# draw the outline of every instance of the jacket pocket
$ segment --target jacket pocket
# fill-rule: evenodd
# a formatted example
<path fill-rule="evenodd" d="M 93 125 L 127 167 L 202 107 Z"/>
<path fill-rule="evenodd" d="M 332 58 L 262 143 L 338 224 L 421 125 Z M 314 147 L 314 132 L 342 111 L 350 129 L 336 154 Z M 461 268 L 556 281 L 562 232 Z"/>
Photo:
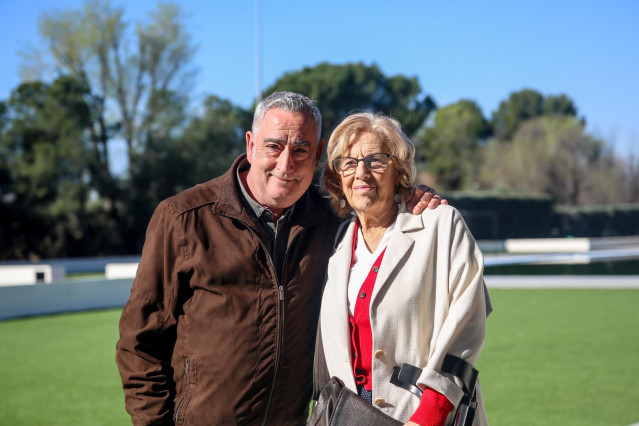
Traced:
<path fill-rule="evenodd" d="M 181 425 L 185 424 L 188 412 L 188 407 L 194 395 L 197 383 L 197 362 L 195 357 L 191 355 L 186 355 L 184 358 L 184 372 L 183 379 L 185 383 L 183 388 L 184 390 L 182 398 L 180 398 L 176 406 L 174 414 L 174 421 L 176 425 Z"/>

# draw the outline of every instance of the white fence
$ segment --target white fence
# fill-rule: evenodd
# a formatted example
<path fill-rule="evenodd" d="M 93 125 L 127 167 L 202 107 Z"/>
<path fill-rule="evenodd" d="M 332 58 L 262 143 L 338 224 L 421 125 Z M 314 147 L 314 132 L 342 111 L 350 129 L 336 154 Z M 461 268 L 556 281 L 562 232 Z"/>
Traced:
<path fill-rule="evenodd" d="M 44 264 L 55 266 L 60 266 L 65 268 L 67 274 L 82 273 L 99 273 L 104 272 L 105 268 L 108 263 L 137 263 L 140 259 L 140 255 L 132 255 L 128 256 L 112 256 L 89 258 L 67 258 L 49 259 L 34 262 L 28 261 L 0 261 L 0 267 L 5 266 L 39 265 Z"/>
<path fill-rule="evenodd" d="M 26 267 L 24 276 L 36 284 L 27 285 L 23 282 L 10 284 L 9 281 L 21 281 L 15 275 L 9 280 L 0 277 L 0 282 L 6 282 L 4 286 L 0 284 L 0 320 L 20 317 L 109 308 L 123 307 L 128 299 L 139 256 L 86 259 L 55 259 L 40 263 L 18 262 L 0 262 L 0 268 Z M 573 263 L 608 260 L 639 259 L 639 237 L 619 237 L 614 238 L 589 239 L 586 245 L 584 239 L 564 239 L 520 240 L 519 246 L 507 244 L 510 240 L 495 242 L 479 241 L 480 246 L 485 253 L 485 267 L 510 264 Z M 486 276 L 486 282 L 489 288 L 639 288 L 639 276 L 559 277 L 532 276 L 528 277 L 504 276 Z M 104 272 L 106 277 L 115 279 L 97 279 L 81 281 L 58 281 L 60 270 L 70 272 Z M 48 273 L 40 267 L 51 268 Z M 489 254 L 499 250 L 502 254 Z M 531 251 L 536 254 L 522 254 Z"/>
<path fill-rule="evenodd" d="M 50 285 L 36 285 L 5 287 L 0 287 L 0 320 L 22 317 L 111 308 L 119 308 L 124 306 L 130 294 L 132 279 L 117 279 L 113 280 L 103 280 L 54 283 Z M 639 276 L 484 276 L 488 288 L 546 288 L 639 289 Z"/>
<path fill-rule="evenodd" d="M 53 283 L 49 285 L 38 284 L 0 287 L 0 320 L 5 319 L 30 316 L 63 313 L 68 312 L 123 307 L 130 294 L 132 279 L 117 279 L 115 280 L 105 280 L 62 282 Z"/>
<path fill-rule="evenodd" d="M 0 266 L 0 286 L 30 285 L 40 283 L 49 284 L 54 281 L 63 281 L 66 277 L 66 269 L 62 266 L 57 266 L 46 264 L 39 264 L 35 265 L 20 265 Z"/>
<path fill-rule="evenodd" d="M 105 275 L 106 279 L 113 279 L 134 278 L 138 267 L 138 263 L 108 263 L 105 267 Z"/>

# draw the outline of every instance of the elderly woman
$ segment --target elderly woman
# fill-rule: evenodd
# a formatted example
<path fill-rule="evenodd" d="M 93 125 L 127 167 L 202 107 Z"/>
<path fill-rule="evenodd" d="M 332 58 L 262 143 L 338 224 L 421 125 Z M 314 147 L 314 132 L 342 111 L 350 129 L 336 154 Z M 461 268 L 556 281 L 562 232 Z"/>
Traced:
<path fill-rule="evenodd" d="M 441 425 L 450 423 L 454 412 L 463 395 L 462 381 L 442 371 L 445 357 L 451 354 L 475 366 L 484 342 L 487 316 L 491 309 L 483 278 L 483 257 L 458 211 L 445 204 L 416 216 L 406 211 L 405 200 L 409 197 L 415 173 L 413 144 L 402 131 L 399 122 L 389 117 L 368 113 L 357 113 L 345 118 L 333 132 L 327 146 L 328 161 L 322 182 L 337 213 L 343 217 L 352 216 L 329 264 L 320 317 L 322 343 L 329 375 L 340 377 L 346 386 L 385 413 L 406 424 Z M 394 367 L 406 364 L 418 372 L 412 392 L 391 382 Z M 473 424 L 487 424 L 480 389 L 476 386 L 477 405 Z"/>

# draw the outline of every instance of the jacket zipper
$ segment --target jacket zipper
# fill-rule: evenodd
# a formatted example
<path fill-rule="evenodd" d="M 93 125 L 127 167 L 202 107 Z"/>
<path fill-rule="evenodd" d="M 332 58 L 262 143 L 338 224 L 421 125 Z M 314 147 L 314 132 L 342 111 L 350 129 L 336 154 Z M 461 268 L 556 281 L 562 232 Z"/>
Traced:
<path fill-rule="evenodd" d="M 271 406 L 279 369 L 281 355 L 283 326 L 285 317 L 284 306 L 284 302 L 285 298 L 284 293 L 284 289 L 275 272 L 275 266 L 271 256 L 266 248 L 264 243 L 257 232 L 247 223 L 238 218 L 220 214 L 220 215 L 239 222 L 245 226 L 248 230 L 254 234 L 265 252 L 269 261 L 274 278 L 275 277 L 278 288 L 280 311 L 278 329 L 278 337 L 276 359 L 275 369 L 267 403 L 264 419 L 261 426 L 265 426 L 267 422 Z M 289 248 L 302 232 L 310 226 L 303 228 L 294 235 L 287 247 L 283 264 L 284 266 L 288 257 Z M 284 267 L 282 272 L 284 273 Z"/>
<path fill-rule="evenodd" d="M 180 409 L 183 403 L 185 398 L 182 398 L 179 403 L 175 411 L 174 417 L 174 421 L 177 422 L 178 421 Z M 185 368 L 184 370 L 187 382 L 187 386 L 189 383 L 188 375 L 189 371 L 189 358 L 185 358 Z"/>
<path fill-rule="evenodd" d="M 278 328 L 278 339 L 277 346 L 276 361 L 273 378 L 265 412 L 265 416 L 261 426 L 264 426 L 267 422 L 279 368 L 281 347 L 282 347 L 282 336 L 284 317 L 284 289 L 276 273 L 273 260 L 259 234 L 247 223 L 237 218 L 224 215 L 221 215 L 242 223 L 246 228 L 256 236 L 262 248 L 267 255 L 271 268 L 272 273 L 275 278 L 278 289 L 279 303 L 280 310 Z M 284 265 L 288 256 L 288 247 L 285 256 Z M 295 239 L 299 233 L 299 232 L 292 238 Z"/>
<path fill-rule="evenodd" d="M 282 334 L 285 317 L 284 302 L 284 289 L 281 283 L 279 283 L 280 314 L 280 322 L 278 328 L 278 340 L 276 360 L 274 375 L 273 380 L 269 394 L 265 415 L 262 426 L 265 426 L 267 422 L 271 406 L 274 392 L 277 380 L 282 348 L 283 338 Z M 287 247 L 283 264 L 285 266 L 288 257 L 289 249 L 293 244 L 293 243 L 298 237 L 307 228 L 303 228 L 294 235 Z M 283 275 L 285 268 L 282 268 Z M 273 265 L 272 259 L 271 262 Z"/>
<path fill-rule="evenodd" d="M 273 396 L 278 374 L 280 361 L 283 337 L 282 337 L 284 318 L 285 318 L 284 305 L 284 290 L 282 285 L 280 283 L 279 288 L 280 319 L 278 327 L 278 339 L 277 348 L 276 361 L 273 378 L 265 412 L 265 416 L 261 426 L 265 426 L 268 419 L 269 414 Z"/>
<path fill-rule="evenodd" d="M 179 417 L 179 413 L 181 406 L 184 401 L 184 399 L 182 399 L 179 403 L 176 409 L 174 416 L 174 421 L 177 423 Z"/>

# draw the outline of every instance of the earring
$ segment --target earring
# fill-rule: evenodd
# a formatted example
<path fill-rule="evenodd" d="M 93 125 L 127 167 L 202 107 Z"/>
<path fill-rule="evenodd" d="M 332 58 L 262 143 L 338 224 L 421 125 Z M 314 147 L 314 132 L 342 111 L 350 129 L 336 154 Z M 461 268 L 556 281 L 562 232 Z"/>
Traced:
<path fill-rule="evenodd" d="M 394 198 L 395 203 L 399 203 L 401 202 L 401 198 L 399 193 L 395 193 Z"/>
<path fill-rule="evenodd" d="M 341 209 L 345 208 L 346 204 L 346 200 L 342 197 L 340 200 L 339 205 Z"/>

